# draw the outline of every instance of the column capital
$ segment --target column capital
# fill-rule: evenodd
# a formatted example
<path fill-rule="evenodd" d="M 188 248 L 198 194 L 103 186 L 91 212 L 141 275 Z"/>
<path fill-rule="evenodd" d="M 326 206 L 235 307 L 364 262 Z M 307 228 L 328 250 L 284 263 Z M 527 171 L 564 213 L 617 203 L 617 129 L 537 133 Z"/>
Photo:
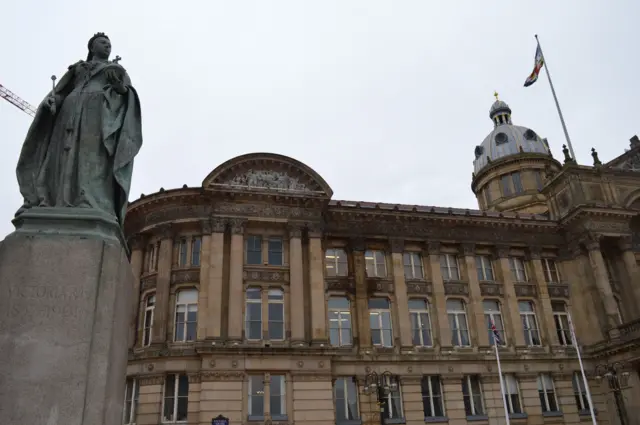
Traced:
<path fill-rule="evenodd" d="M 495 255 L 499 258 L 508 258 L 509 254 L 510 247 L 507 245 L 496 245 L 495 248 Z"/>
<path fill-rule="evenodd" d="M 441 244 L 440 241 L 428 241 L 427 244 L 427 248 L 429 255 L 439 255 L 440 253 Z"/>
<path fill-rule="evenodd" d="M 210 218 L 211 232 L 214 233 L 224 233 L 226 229 L 227 225 L 227 221 L 223 218 L 219 217 L 212 217 Z"/>
<path fill-rule="evenodd" d="M 324 223 L 320 222 L 310 222 L 305 225 L 307 232 L 308 237 L 311 238 L 321 238 L 324 230 Z"/>
<path fill-rule="evenodd" d="M 462 243 L 461 246 L 461 250 L 464 256 L 475 256 L 475 243 Z"/>
<path fill-rule="evenodd" d="M 171 223 L 168 223 L 157 226 L 154 230 L 154 234 L 155 233 L 160 236 L 161 239 L 173 239 L 175 234 L 175 228 Z"/>
<path fill-rule="evenodd" d="M 632 235 L 623 235 L 619 238 L 618 243 L 618 245 L 621 251 L 631 251 L 633 248 L 633 240 Z"/>
<path fill-rule="evenodd" d="M 147 240 L 147 235 L 146 235 L 142 233 L 137 233 L 129 237 L 128 242 L 130 247 L 132 251 L 135 250 L 143 250 L 145 247 Z"/>
<path fill-rule="evenodd" d="M 392 253 L 403 253 L 404 251 L 404 240 L 402 239 L 396 238 L 392 238 L 390 239 L 389 240 L 390 247 Z"/>
<path fill-rule="evenodd" d="M 288 223 L 287 226 L 287 230 L 290 238 L 301 238 L 304 227 L 304 225 L 296 223 Z"/>
<path fill-rule="evenodd" d="M 529 259 L 534 260 L 540 260 L 541 256 L 541 252 L 542 250 L 540 247 L 536 246 L 530 246 L 528 250 L 528 255 Z"/>
<path fill-rule="evenodd" d="M 602 240 L 602 235 L 593 233 L 592 233 L 585 236 L 582 241 L 585 246 L 589 251 L 593 251 L 598 250 L 599 252 L 601 248 L 600 243 L 601 238 Z"/>
<path fill-rule="evenodd" d="M 211 219 L 205 219 L 200 221 L 201 231 L 202 235 L 208 235 L 212 233 L 212 226 Z"/>
<path fill-rule="evenodd" d="M 234 219 L 229 219 L 227 222 L 231 230 L 232 234 L 243 234 L 246 226 L 247 221 L 246 219 L 238 218 L 232 218 Z"/>
<path fill-rule="evenodd" d="M 351 238 L 349 241 L 349 247 L 352 251 L 359 252 L 364 252 L 366 249 L 366 243 L 364 238 L 362 237 L 358 237 L 356 238 Z"/>

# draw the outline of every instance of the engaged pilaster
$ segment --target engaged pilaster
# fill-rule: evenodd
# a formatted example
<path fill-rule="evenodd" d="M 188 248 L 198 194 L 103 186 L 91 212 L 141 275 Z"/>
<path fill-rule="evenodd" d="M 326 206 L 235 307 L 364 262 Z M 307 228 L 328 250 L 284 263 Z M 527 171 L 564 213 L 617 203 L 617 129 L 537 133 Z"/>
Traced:
<path fill-rule="evenodd" d="M 328 340 L 327 336 L 326 301 L 324 283 L 324 274 L 323 263 L 324 253 L 322 247 L 322 231 L 320 225 L 315 225 L 307 228 L 309 241 L 310 297 L 312 301 L 311 306 L 311 315 L 312 343 L 317 344 L 327 344 Z"/>
<path fill-rule="evenodd" d="M 364 255 L 366 247 L 364 239 L 358 238 L 350 240 L 350 248 L 353 259 L 355 286 L 356 322 L 358 329 L 358 341 L 360 349 L 371 347 L 371 336 L 368 303 L 368 297 L 366 277 L 366 268 Z"/>
<path fill-rule="evenodd" d="M 509 246 L 496 246 L 496 258 L 499 264 L 501 278 L 504 286 L 505 302 L 505 310 L 508 317 L 508 322 L 504 325 L 508 329 L 507 340 L 511 339 L 515 346 L 525 346 L 524 334 L 521 324 L 519 308 L 514 283 L 514 277 L 509 264 Z"/>
<path fill-rule="evenodd" d="M 446 297 L 443 277 L 440 267 L 440 242 L 436 241 L 431 241 L 427 244 L 432 286 L 433 284 L 433 296 L 436 314 L 438 333 L 437 337 L 441 347 L 452 347 L 452 334 L 447 315 Z"/>
<path fill-rule="evenodd" d="M 244 256 L 244 232 L 246 221 L 241 219 L 234 219 L 229 222 L 231 233 L 230 258 L 229 287 L 229 292 L 228 309 L 229 313 L 228 324 L 228 330 L 229 340 L 233 342 L 241 342 L 243 325 L 242 314 L 243 308 L 243 278 Z"/>
<path fill-rule="evenodd" d="M 133 299 L 132 304 L 132 309 L 130 318 L 129 333 L 129 348 L 133 348 L 136 342 L 137 330 L 138 312 L 140 301 L 140 290 L 142 269 L 143 265 L 144 249 L 146 245 L 146 237 L 142 234 L 137 234 L 129 239 L 129 245 L 131 253 L 130 262 L 133 275 L 133 287 L 131 293 Z"/>
<path fill-rule="evenodd" d="M 290 307 L 291 335 L 291 342 L 298 345 L 304 342 L 305 323 L 304 304 L 304 286 L 303 267 L 302 244 L 302 226 L 293 224 L 288 226 L 288 231 L 290 240 L 289 249 L 290 285 L 289 303 Z"/>
<path fill-rule="evenodd" d="M 464 243 L 462 247 L 469 285 L 469 303 L 471 311 L 472 320 L 470 322 L 471 339 L 477 341 L 477 346 L 489 346 L 488 332 L 485 328 L 484 313 L 481 291 L 478 278 L 478 274 L 476 269 L 475 248 L 475 244 L 469 243 Z"/>
<path fill-rule="evenodd" d="M 399 331 L 399 338 L 402 347 L 412 347 L 411 326 L 409 316 L 407 288 L 404 272 L 403 254 L 404 252 L 404 244 L 403 240 L 393 238 L 390 242 L 392 255 L 392 261 L 396 309 L 396 321 Z"/>
<path fill-rule="evenodd" d="M 531 247 L 529 251 L 529 255 L 537 288 L 541 311 L 540 313 L 541 319 L 540 327 L 543 331 L 542 335 L 542 339 L 547 341 L 551 346 L 559 345 L 558 335 L 555 331 L 555 327 L 553 313 L 547 285 L 540 255 L 540 249 L 536 247 Z"/>
<path fill-rule="evenodd" d="M 635 253 L 633 250 L 633 243 L 631 235 L 625 235 L 620 238 L 618 242 L 629 281 L 628 287 L 633 289 L 634 302 L 630 303 L 626 305 L 633 305 L 637 310 L 640 303 L 640 270 L 637 264 Z"/>
<path fill-rule="evenodd" d="M 166 343 L 168 330 L 167 329 L 169 310 L 170 287 L 174 230 L 170 224 L 160 226 L 157 232 L 161 239 L 158 257 L 156 287 L 156 304 L 153 319 L 153 333 L 152 340 L 153 344 L 162 344 Z"/>
<path fill-rule="evenodd" d="M 225 259 L 224 256 L 224 239 L 226 226 L 226 222 L 222 219 L 218 218 L 211 218 L 210 238 L 208 258 L 208 298 L 207 307 L 209 311 L 206 327 L 206 338 L 219 339 L 222 337 L 223 310 L 223 272 Z M 203 258 L 206 256 L 203 252 Z"/>
<path fill-rule="evenodd" d="M 608 328 L 614 328 L 619 324 L 617 304 L 616 303 L 608 276 L 604 259 L 601 252 L 600 239 L 598 236 L 592 236 L 585 244 L 589 254 L 589 259 L 594 272 L 596 283 L 600 292 L 605 310 Z"/>

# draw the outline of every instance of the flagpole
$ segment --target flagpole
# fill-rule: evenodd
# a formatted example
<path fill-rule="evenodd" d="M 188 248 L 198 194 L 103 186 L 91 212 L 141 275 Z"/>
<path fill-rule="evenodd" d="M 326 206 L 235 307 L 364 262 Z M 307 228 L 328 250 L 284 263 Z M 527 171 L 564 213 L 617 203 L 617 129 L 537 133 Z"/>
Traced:
<path fill-rule="evenodd" d="M 500 386 L 502 397 L 505 415 L 506 425 L 510 425 L 509 411 L 508 409 L 502 373 L 499 355 L 498 344 L 494 337 L 494 345 L 497 362 L 499 376 Z"/>
<path fill-rule="evenodd" d="M 571 315 L 568 311 L 568 319 L 570 330 L 572 342 L 576 350 L 581 372 L 582 377 L 588 401 L 589 405 L 590 414 L 592 419 L 593 425 L 597 425 L 593 402 L 589 386 L 581 357 L 580 348 L 577 341 Z"/>
<path fill-rule="evenodd" d="M 548 69 L 548 64 L 541 47 L 537 34 L 535 34 L 537 45 L 540 50 L 544 63 L 545 72 L 547 76 L 555 103 L 563 129 L 567 144 L 571 154 L 572 158 L 577 161 L 572 145 L 566 125 L 563 116 L 557 97 L 551 78 L 550 73 Z"/>

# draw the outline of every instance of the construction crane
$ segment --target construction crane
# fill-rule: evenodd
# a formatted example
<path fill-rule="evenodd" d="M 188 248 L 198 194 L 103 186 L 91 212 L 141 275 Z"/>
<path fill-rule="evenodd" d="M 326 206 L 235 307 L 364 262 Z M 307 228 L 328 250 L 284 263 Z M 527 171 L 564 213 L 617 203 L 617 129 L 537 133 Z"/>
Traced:
<path fill-rule="evenodd" d="M 0 96 L 30 116 L 35 117 L 36 112 L 36 108 L 35 108 L 27 102 L 22 99 L 2 85 L 0 83 Z"/>

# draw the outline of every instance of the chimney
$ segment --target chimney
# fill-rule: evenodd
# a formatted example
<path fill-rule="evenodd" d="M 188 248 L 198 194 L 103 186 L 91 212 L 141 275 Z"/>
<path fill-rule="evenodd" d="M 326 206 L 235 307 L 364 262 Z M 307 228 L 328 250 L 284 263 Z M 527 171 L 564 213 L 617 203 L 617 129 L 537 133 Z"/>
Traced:
<path fill-rule="evenodd" d="M 637 135 L 634 135 L 630 140 L 630 144 L 631 148 L 634 148 L 640 145 L 640 140 Z"/>

